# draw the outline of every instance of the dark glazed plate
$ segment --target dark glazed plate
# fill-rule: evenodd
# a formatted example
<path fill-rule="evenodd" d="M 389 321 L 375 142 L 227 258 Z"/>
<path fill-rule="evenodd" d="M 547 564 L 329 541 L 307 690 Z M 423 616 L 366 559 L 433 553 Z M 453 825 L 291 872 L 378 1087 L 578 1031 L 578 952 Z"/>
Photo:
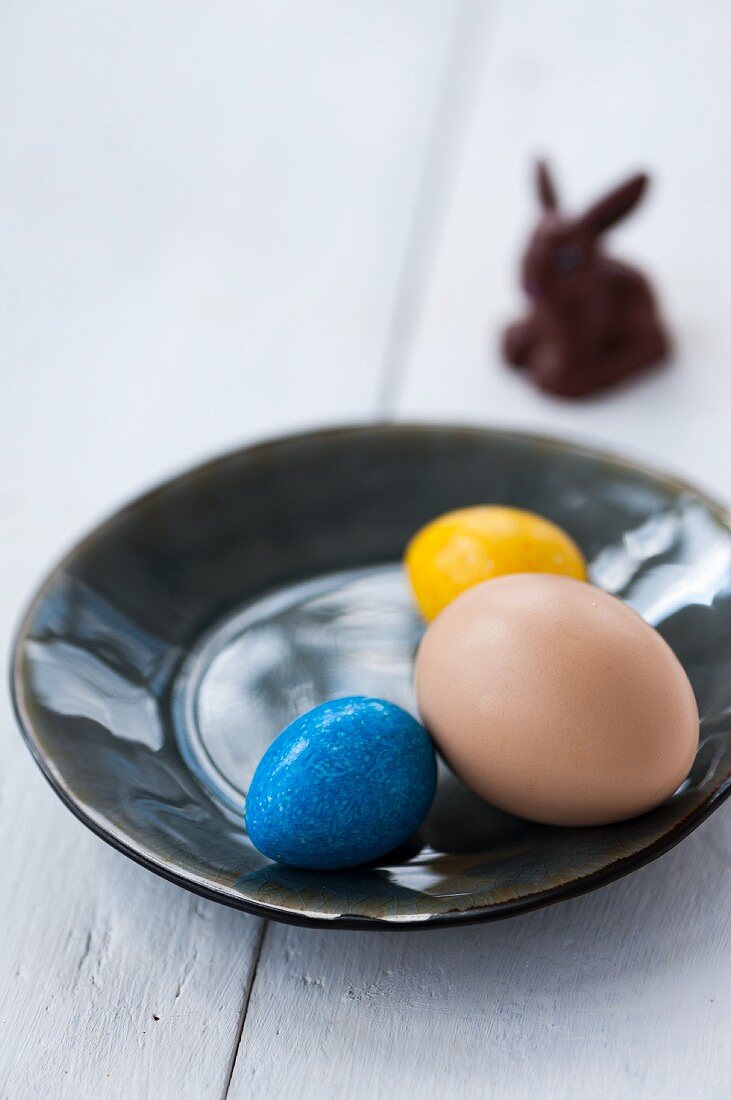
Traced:
<path fill-rule="evenodd" d="M 332 430 L 280 439 L 222 457 L 158 487 L 109 519 L 76 547 L 43 584 L 20 628 L 13 664 L 13 692 L 21 727 L 38 765 L 66 804 L 101 837 L 151 870 L 209 898 L 276 919 L 338 927 L 429 927 L 454 922 L 496 919 L 582 893 L 635 869 L 673 846 L 719 805 L 731 789 L 731 532 L 726 512 L 690 486 L 608 455 L 549 439 L 472 428 L 379 425 Z M 331 696 L 376 693 L 410 707 L 412 657 L 421 632 L 398 562 L 408 537 L 438 512 L 478 502 L 500 502 L 534 509 L 566 527 L 587 553 L 594 582 L 627 600 L 660 630 L 678 654 L 694 684 L 702 719 L 701 746 L 690 776 L 673 798 L 651 814 L 615 826 L 579 829 L 547 828 L 507 816 L 480 802 L 443 770 L 435 804 L 418 837 L 374 867 L 339 873 L 303 872 L 272 865 L 249 845 L 241 814 L 248 782 L 264 747 L 293 716 Z"/>

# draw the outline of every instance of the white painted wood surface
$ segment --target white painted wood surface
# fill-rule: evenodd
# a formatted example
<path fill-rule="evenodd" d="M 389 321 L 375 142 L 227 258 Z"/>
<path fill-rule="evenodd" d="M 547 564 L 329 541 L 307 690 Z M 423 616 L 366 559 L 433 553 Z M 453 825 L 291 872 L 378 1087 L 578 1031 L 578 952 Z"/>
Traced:
<path fill-rule="evenodd" d="M 168 472 L 247 438 L 312 422 L 371 415 L 431 134 L 435 103 L 454 30 L 455 4 L 420 0 L 357 3 L 121 2 L 53 4 L 39 1 L 0 8 L 1 241 L 0 343 L 4 389 L 1 625 L 5 650 L 22 601 L 61 549 L 105 511 Z M 46 787 L 17 735 L 4 688 L 0 790 L 0 913 L 0 1096 L 13 1100 L 29 1096 L 100 1098 L 222 1096 L 226 1089 L 263 924 L 194 898 L 135 867 L 83 830 Z"/>
<path fill-rule="evenodd" d="M 731 337 L 727 322 L 731 233 L 725 181 L 731 168 L 726 104 L 731 101 L 731 11 L 727 3 L 645 2 L 618 0 L 603 14 L 581 0 L 520 0 L 501 6 L 473 113 L 468 145 L 461 160 L 399 396 L 400 415 L 478 420 L 593 438 L 655 456 L 731 498 L 731 451 L 727 440 L 725 399 L 731 392 Z M 550 157 L 566 207 L 578 209 L 633 170 L 643 166 L 656 178 L 641 209 L 609 238 L 609 244 L 621 257 L 635 260 L 655 273 L 662 303 L 677 338 L 677 368 L 582 405 L 549 399 L 533 390 L 519 373 L 502 368 L 497 341 L 502 324 L 518 317 L 523 305 L 513 273 L 537 209 L 530 172 L 535 155 Z"/>
<path fill-rule="evenodd" d="M 499 7 L 456 181 L 447 202 L 420 310 L 388 387 L 399 416 L 512 424 L 592 438 L 644 453 L 699 478 L 727 500 L 731 497 L 731 456 L 726 429 L 731 341 L 725 306 L 731 225 L 724 211 L 728 82 L 731 11 L 725 4 L 614 4 L 605 9 L 579 2 L 521 1 Z M 662 860 L 595 894 L 497 925 L 418 936 L 309 933 L 271 926 L 266 933 L 230 1094 L 239 1100 L 292 1094 L 298 1097 L 416 1095 L 431 1100 L 452 1096 L 465 1100 L 568 1100 L 586 1096 L 607 1100 L 726 1097 L 731 1066 L 731 807 L 726 807 Z M 643 215 L 616 234 L 616 248 L 656 265 L 666 307 L 680 340 L 676 369 L 579 407 L 548 400 L 499 364 L 496 332 L 520 305 L 510 273 L 535 209 L 527 175 L 531 157 L 547 149 L 568 196 L 578 204 L 637 164 L 657 172 L 658 186 Z"/>
<path fill-rule="evenodd" d="M 499 924 L 414 935 L 395 933 L 330 933 L 268 927 L 230 1094 L 235 1098 L 380 1096 L 459 1097 L 522 1100 L 587 1097 L 617 1100 L 651 1097 L 719 1098 L 728 1096 L 729 1044 L 729 843 L 731 839 L 731 815 L 721 812 L 674 852 L 623 881 L 581 898 Z"/>
<path fill-rule="evenodd" d="M 731 340 L 725 318 L 730 229 L 726 192 L 731 10 L 723 1 L 618 3 L 602 11 L 579 0 L 518 0 L 499 9 L 481 0 L 195 2 L 12 3 L 0 7 L 0 237 L 3 241 L 0 317 L 4 404 L 0 621 L 6 644 L 22 599 L 59 550 L 105 510 L 160 476 L 226 446 L 270 431 L 387 411 L 403 416 L 510 423 L 587 436 L 652 453 L 731 499 L 731 459 L 726 430 Z M 664 859 L 595 894 L 498 925 L 420 935 L 332 933 L 265 924 L 188 896 L 134 866 L 83 830 L 47 790 L 18 739 L 6 704 L 1 730 L 0 833 L 4 862 L 0 888 L 0 1097 L 374 1097 L 408 1090 L 428 1098 L 725 1097 L 731 1072 L 731 810 L 722 810 Z M 567 196 L 579 203 L 635 163 L 657 170 L 659 185 L 646 211 L 617 235 L 617 249 L 653 261 L 680 343 L 677 369 L 578 408 L 548 401 L 498 365 L 494 332 L 519 304 L 508 274 L 533 210 L 526 177 L 529 157 L 544 149 L 552 153 Z"/>

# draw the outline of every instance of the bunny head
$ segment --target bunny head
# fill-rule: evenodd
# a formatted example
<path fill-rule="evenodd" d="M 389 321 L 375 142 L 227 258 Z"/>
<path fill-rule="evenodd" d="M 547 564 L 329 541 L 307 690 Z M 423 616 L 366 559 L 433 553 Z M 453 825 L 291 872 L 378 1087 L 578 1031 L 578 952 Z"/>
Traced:
<path fill-rule="evenodd" d="M 638 204 L 649 180 L 645 174 L 637 174 L 596 202 L 580 217 L 570 217 L 560 212 L 555 185 L 544 161 L 536 168 L 536 187 L 543 215 L 530 241 L 522 265 L 522 284 L 529 296 L 535 300 L 566 300 L 585 293 L 591 286 L 591 275 L 599 245 L 599 239 L 604 232 L 623 218 Z"/>

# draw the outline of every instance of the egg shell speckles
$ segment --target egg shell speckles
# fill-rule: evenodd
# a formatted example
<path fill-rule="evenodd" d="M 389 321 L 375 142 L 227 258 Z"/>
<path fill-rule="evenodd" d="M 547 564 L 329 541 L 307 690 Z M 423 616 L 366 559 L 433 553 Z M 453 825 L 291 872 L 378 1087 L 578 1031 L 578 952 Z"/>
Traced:
<path fill-rule="evenodd" d="M 397 847 L 416 830 L 429 810 L 436 788 L 436 760 L 431 740 L 422 726 L 407 712 L 386 700 L 353 695 L 322 704 L 297 718 L 279 734 L 262 758 L 253 777 L 247 797 L 245 814 L 248 834 L 255 847 L 270 858 L 286 865 L 314 869 L 340 869 L 371 861 Z"/>

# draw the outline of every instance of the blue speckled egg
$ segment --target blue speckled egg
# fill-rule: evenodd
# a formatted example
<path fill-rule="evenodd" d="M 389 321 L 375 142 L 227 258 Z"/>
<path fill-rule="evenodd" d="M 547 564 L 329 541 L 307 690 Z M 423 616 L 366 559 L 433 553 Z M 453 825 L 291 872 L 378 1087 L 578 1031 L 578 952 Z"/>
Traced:
<path fill-rule="evenodd" d="M 399 845 L 420 825 L 432 802 L 436 785 L 436 762 L 432 742 L 423 727 L 403 709 L 382 699 L 353 696 L 324 703 L 296 719 L 280 733 L 262 758 L 253 777 L 246 800 L 246 825 L 251 842 L 265 855 L 281 863 L 302 868 L 333 869 L 350 867 L 375 859 Z"/>

